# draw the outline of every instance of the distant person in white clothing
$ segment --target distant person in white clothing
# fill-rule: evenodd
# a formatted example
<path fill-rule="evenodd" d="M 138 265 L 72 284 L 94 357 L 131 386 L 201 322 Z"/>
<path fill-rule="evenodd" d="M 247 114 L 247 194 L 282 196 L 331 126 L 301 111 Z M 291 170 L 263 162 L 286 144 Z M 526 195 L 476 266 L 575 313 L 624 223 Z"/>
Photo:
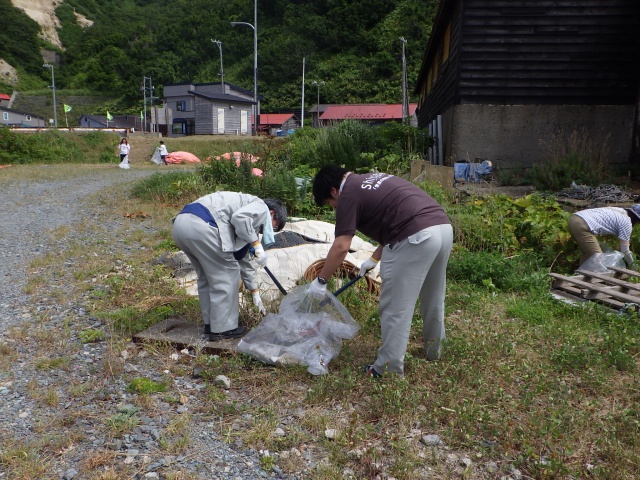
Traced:
<path fill-rule="evenodd" d="M 119 146 L 119 151 L 120 161 L 122 162 L 129 153 L 131 148 L 126 138 L 123 138 L 120 143 Z"/>
<path fill-rule="evenodd" d="M 588 209 L 577 212 L 571 216 L 568 222 L 568 229 L 573 239 L 578 243 L 581 253 L 580 263 L 581 265 L 594 255 L 603 252 L 596 236 L 602 235 L 609 236 L 616 236 L 619 240 L 620 252 L 624 254 L 624 261 L 629 268 L 634 262 L 633 256 L 630 250 L 630 242 L 633 226 L 640 222 L 640 203 L 629 208 L 613 207 L 607 207 Z"/>
<path fill-rule="evenodd" d="M 162 162 L 162 164 L 167 165 L 166 157 L 168 153 L 167 149 L 163 141 L 160 141 L 159 150 L 160 155 Z"/>

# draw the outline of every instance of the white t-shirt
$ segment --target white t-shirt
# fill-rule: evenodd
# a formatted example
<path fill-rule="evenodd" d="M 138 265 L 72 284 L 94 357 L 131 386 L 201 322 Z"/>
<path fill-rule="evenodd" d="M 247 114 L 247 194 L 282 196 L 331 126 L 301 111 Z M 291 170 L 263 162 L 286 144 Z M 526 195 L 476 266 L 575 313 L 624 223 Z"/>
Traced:
<path fill-rule="evenodd" d="M 594 235 L 614 235 L 624 242 L 629 242 L 632 234 L 632 224 L 629 216 L 624 208 L 616 207 L 604 207 L 600 208 L 594 208 L 576 212 L 576 215 L 582 218 Z"/>
<path fill-rule="evenodd" d="M 131 147 L 130 146 L 127 142 L 127 144 L 121 143 L 120 145 L 119 143 L 119 148 L 120 154 L 124 155 L 128 155 L 129 152 Z"/>
<path fill-rule="evenodd" d="M 167 150 L 166 145 L 163 144 L 159 146 L 160 151 L 160 155 L 164 155 L 164 156 L 168 155 L 168 151 Z"/>

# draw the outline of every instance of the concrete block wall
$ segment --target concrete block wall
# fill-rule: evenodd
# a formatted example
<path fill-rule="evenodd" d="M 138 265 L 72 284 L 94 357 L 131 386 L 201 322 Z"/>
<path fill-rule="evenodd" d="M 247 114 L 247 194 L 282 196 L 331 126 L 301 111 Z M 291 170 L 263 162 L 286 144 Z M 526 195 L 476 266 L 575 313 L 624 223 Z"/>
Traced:
<path fill-rule="evenodd" d="M 443 115 L 444 127 L 443 139 L 446 164 L 452 165 L 454 161 L 465 160 L 473 161 L 477 158 L 488 159 L 496 166 L 504 168 L 529 167 L 541 159 L 555 135 L 561 134 L 567 138 L 573 131 L 585 129 L 593 139 L 603 142 L 608 134 L 609 158 L 610 163 L 625 163 L 629 162 L 631 152 L 635 107 L 631 105 L 610 106 L 542 105 L 481 105 L 464 104 L 453 107 Z"/>

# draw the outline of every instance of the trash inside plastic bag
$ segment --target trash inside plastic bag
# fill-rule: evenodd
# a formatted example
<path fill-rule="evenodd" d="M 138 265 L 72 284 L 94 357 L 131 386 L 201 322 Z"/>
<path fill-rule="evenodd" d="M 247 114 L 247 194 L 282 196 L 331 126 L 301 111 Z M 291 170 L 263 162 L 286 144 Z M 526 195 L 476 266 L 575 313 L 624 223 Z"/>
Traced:
<path fill-rule="evenodd" d="M 160 150 L 159 146 L 155 151 L 151 159 L 151 162 L 155 163 L 156 165 L 160 165 L 163 163 L 161 157 Z"/>
<path fill-rule="evenodd" d="M 328 365 L 332 358 L 338 355 L 342 345 L 342 340 L 353 338 L 360 328 L 348 311 L 331 293 L 327 293 L 327 298 L 321 301 L 308 295 L 308 285 L 293 288 L 284 298 L 277 314 L 267 314 L 258 326 L 242 338 L 237 347 L 239 351 L 243 352 L 269 364 L 282 365 L 297 363 L 306 365 L 310 374 L 319 375 L 328 373 Z"/>
<path fill-rule="evenodd" d="M 128 155 L 126 155 L 123 160 L 119 163 L 119 167 L 122 169 L 130 169 Z"/>
<path fill-rule="evenodd" d="M 624 258 L 624 254 L 618 251 L 612 251 L 608 252 L 595 254 L 592 256 L 579 267 L 580 270 L 584 270 L 596 273 L 608 273 L 610 267 L 616 267 L 625 268 Z"/>

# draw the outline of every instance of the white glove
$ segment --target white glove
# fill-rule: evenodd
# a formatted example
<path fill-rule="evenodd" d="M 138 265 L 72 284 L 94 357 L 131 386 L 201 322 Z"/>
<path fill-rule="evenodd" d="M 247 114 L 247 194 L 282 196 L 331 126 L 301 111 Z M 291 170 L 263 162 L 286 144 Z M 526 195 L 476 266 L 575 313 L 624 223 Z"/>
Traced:
<path fill-rule="evenodd" d="M 310 295 L 319 299 L 325 298 L 327 294 L 327 284 L 322 284 L 318 281 L 317 277 L 309 286 L 307 293 Z"/>
<path fill-rule="evenodd" d="M 372 257 L 371 257 L 362 263 L 360 267 L 359 276 L 364 276 L 369 271 L 373 269 L 378 265 L 379 261 L 376 260 Z"/>
<path fill-rule="evenodd" d="M 255 259 L 258 264 L 259 265 L 264 267 L 267 263 L 267 255 L 261 243 L 257 242 L 253 247 L 254 251 Z"/>
<path fill-rule="evenodd" d="M 258 290 L 252 292 L 253 302 L 257 308 L 260 313 L 260 314 L 265 315 L 267 313 L 262 301 Z"/>
<path fill-rule="evenodd" d="M 624 253 L 624 260 L 627 267 L 629 267 L 633 266 L 634 262 L 633 253 L 632 255 L 631 251 L 628 251 Z"/>

